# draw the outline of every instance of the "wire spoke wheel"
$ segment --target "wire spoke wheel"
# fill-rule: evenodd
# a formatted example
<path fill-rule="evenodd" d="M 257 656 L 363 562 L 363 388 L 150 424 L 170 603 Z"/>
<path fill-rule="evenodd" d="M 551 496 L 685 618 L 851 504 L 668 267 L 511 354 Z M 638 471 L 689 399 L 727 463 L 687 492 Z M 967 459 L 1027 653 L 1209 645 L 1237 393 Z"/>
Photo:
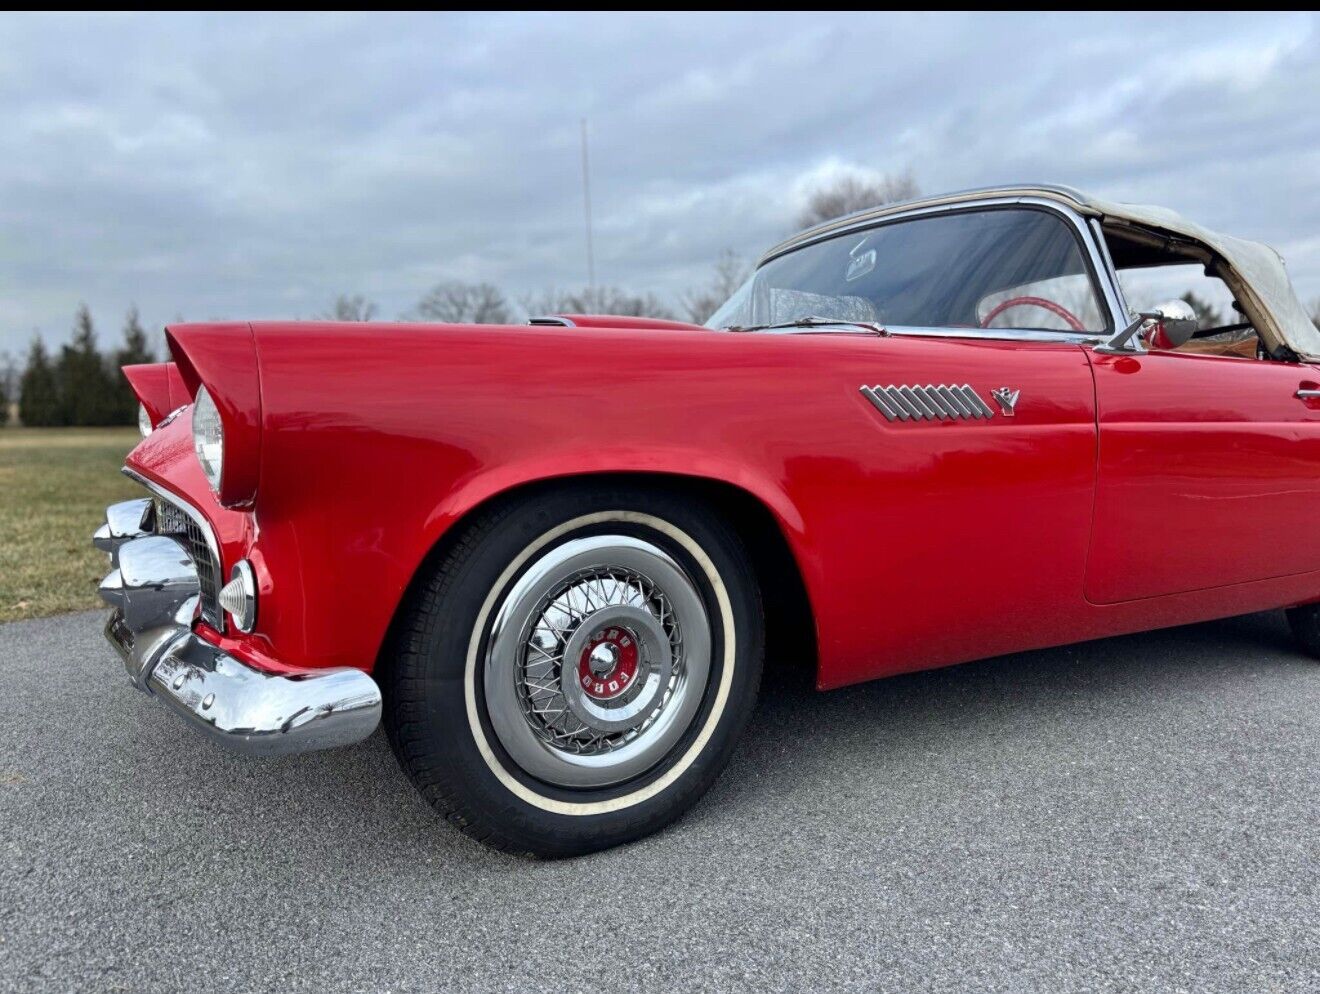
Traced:
<path fill-rule="evenodd" d="M 612 785 L 640 775 L 660 762 L 683 736 L 700 707 L 711 670 L 710 620 L 695 583 L 673 556 L 655 544 L 629 535 L 599 535 L 572 540 L 552 549 L 533 562 L 503 598 L 495 614 L 485 660 L 484 685 L 488 718 L 508 756 L 527 774 L 558 786 L 588 788 Z"/>

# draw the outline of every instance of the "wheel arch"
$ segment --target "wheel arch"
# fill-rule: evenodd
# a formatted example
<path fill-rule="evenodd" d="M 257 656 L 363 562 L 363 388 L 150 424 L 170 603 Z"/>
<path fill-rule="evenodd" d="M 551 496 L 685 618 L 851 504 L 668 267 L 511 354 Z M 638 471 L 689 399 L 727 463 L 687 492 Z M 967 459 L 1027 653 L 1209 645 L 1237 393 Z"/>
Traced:
<path fill-rule="evenodd" d="M 679 494 L 704 503 L 740 536 L 751 558 L 765 606 L 766 624 L 767 666 L 808 666 L 814 680 L 818 666 L 816 616 L 794 538 L 800 531 L 801 521 L 747 488 L 720 478 L 663 471 L 598 471 L 529 479 L 495 490 L 465 504 L 432 543 L 418 563 L 396 607 L 376 660 L 376 670 L 388 667 L 398 625 L 429 575 L 461 538 L 468 525 L 478 517 L 505 504 L 586 485 L 627 485 Z"/>

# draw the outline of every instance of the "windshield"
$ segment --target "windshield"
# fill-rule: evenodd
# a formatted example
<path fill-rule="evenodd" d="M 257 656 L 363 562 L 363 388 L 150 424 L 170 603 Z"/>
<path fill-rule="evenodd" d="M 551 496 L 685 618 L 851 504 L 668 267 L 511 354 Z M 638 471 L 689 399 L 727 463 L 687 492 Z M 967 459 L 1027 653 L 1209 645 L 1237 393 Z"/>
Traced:
<path fill-rule="evenodd" d="M 1057 214 L 1039 209 L 1016 207 L 940 214 L 884 224 L 865 231 L 853 231 L 804 246 L 767 262 L 706 322 L 709 328 L 732 328 L 782 324 L 810 317 L 881 324 L 887 327 L 968 328 L 1004 328 L 1104 333 L 1108 326 L 1077 236 Z"/>

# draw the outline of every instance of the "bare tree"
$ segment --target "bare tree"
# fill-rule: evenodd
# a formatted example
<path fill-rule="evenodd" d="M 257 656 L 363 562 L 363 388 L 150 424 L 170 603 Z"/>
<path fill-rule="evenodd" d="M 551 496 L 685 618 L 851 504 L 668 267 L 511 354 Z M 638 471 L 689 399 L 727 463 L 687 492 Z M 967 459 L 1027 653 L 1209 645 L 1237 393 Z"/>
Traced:
<path fill-rule="evenodd" d="M 1317 329 L 1320 329 L 1320 298 L 1317 298 L 1312 301 L 1311 310 L 1311 318 Z"/>
<path fill-rule="evenodd" d="M 615 287 L 596 287 L 572 291 L 552 289 L 523 299 L 523 306 L 532 316 L 565 313 L 618 315 L 673 319 L 674 311 L 655 295 L 650 293 L 637 294 Z"/>
<path fill-rule="evenodd" d="M 746 281 L 752 269 L 743 259 L 730 249 L 726 249 L 718 258 L 710 281 L 705 286 L 681 294 L 680 302 L 689 320 L 697 324 L 703 323 Z"/>
<path fill-rule="evenodd" d="M 330 310 L 318 316 L 323 319 L 336 321 L 357 322 L 368 322 L 374 320 L 378 313 L 378 309 L 375 303 L 370 301 L 362 295 L 350 295 L 342 294 L 337 296 Z"/>
<path fill-rule="evenodd" d="M 798 225 L 804 228 L 861 210 L 915 197 L 920 191 L 910 169 L 900 173 L 870 177 L 857 173 L 845 173 L 818 187 L 809 195 L 807 205 L 799 214 Z"/>
<path fill-rule="evenodd" d="M 415 316 L 423 320 L 450 323 L 506 324 L 512 321 L 511 309 L 506 298 L 498 288 L 488 283 L 470 283 L 454 280 L 437 284 L 424 296 L 415 309 Z"/>

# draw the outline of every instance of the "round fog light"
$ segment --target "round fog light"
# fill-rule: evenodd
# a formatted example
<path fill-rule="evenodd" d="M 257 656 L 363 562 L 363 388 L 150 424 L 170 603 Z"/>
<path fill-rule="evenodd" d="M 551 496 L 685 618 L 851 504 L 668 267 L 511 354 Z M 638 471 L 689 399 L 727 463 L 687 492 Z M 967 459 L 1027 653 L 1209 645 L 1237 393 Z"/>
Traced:
<path fill-rule="evenodd" d="M 230 580 L 221 590 L 218 597 L 220 605 L 230 616 L 235 626 L 244 633 L 250 633 L 255 625 L 256 613 L 256 589 L 254 573 L 248 560 L 241 560 L 233 567 Z"/>

